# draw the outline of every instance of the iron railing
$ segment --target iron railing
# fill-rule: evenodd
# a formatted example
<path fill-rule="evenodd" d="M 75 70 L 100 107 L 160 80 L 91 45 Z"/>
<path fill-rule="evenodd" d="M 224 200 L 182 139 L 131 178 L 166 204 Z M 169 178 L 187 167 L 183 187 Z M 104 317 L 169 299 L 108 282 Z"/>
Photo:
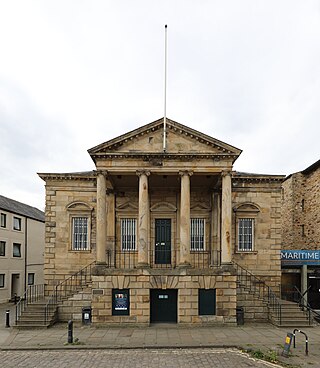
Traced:
<path fill-rule="evenodd" d="M 107 267 L 113 267 L 119 269 L 132 269 L 138 267 L 138 251 L 116 250 L 115 251 L 107 250 Z M 176 268 L 179 263 L 179 253 L 176 249 L 170 250 L 165 250 L 153 249 L 149 251 L 149 264 L 151 268 L 171 269 Z M 220 266 L 221 262 L 221 250 L 210 250 L 206 251 L 190 251 L 190 263 L 192 268 L 201 269 L 207 269 L 207 268 Z"/>
<path fill-rule="evenodd" d="M 27 307 L 28 305 L 44 299 L 44 292 L 45 288 L 43 283 L 38 285 L 29 285 L 24 294 L 19 300 L 16 305 L 15 318 L 15 322 L 16 324 Z"/>
<path fill-rule="evenodd" d="M 89 282 L 91 282 L 92 270 L 96 262 L 91 263 L 76 273 L 70 276 L 55 286 L 53 292 L 49 297 L 45 307 L 44 313 L 45 323 L 49 323 L 51 319 L 56 310 L 58 303 L 71 296 L 84 287 L 88 285 Z"/>
<path fill-rule="evenodd" d="M 280 298 L 276 295 L 274 291 L 262 280 L 235 262 L 233 262 L 237 272 L 239 286 L 245 288 L 251 292 L 268 305 L 271 310 L 272 315 L 276 318 L 280 325 L 282 321 L 282 311 L 281 307 L 282 307 Z M 270 313 L 268 317 L 270 321 Z"/>
<path fill-rule="evenodd" d="M 295 286 L 294 285 L 295 290 L 297 293 L 299 297 L 298 302 L 298 304 L 301 310 L 306 312 L 308 316 L 309 324 L 310 326 L 312 323 L 314 318 L 319 324 L 320 320 L 320 313 L 314 310 L 311 306 L 307 300 L 307 299 L 305 296 L 311 286 L 302 294 L 300 290 Z"/>

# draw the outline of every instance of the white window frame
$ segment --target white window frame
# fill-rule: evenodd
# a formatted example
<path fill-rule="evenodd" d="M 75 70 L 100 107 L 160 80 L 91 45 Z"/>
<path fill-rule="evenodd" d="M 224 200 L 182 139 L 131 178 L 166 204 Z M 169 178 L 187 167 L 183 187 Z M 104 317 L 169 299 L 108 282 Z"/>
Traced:
<path fill-rule="evenodd" d="M 205 243 L 206 237 L 206 223 L 205 218 L 191 218 L 190 225 L 190 250 L 193 251 L 205 251 L 206 241 Z"/>
<path fill-rule="evenodd" d="M 13 230 L 20 231 L 22 230 L 22 219 L 18 217 L 14 216 L 13 219 Z"/>
<path fill-rule="evenodd" d="M 4 253 L 5 254 L 0 254 L 0 257 L 5 257 L 6 253 L 6 241 L 1 240 L 0 242 L 0 246 L 3 245 Z"/>
<path fill-rule="evenodd" d="M 5 286 L 5 274 L 0 274 L 0 288 L 4 288 Z M 2 278 L 2 283 L 1 281 Z"/>
<path fill-rule="evenodd" d="M 238 222 L 237 226 L 237 230 L 238 252 L 253 252 L 254 250 L 254 237 L 255 223 L 255 219 L 251 217 L 239 217 L 237 221 Z M 247 226 L 248 221 L 250 224 L 250 226 Z"/>
<path fill-rule="evenodd" d="M 6 228 L 7 226 L 7 215 L 5 213 L 1 213 L 1 228 Z"/>
<path fill-rule="evenodd" d="M 28 285 L 34 285 L 35 283 L 35 273 L 31 272 L 32 273 L 28 273 Z"/>
<path fill-rule="evenodd" d="M 22 256 L 22 244 L 20 243 L 15 242 L 13 243 L 12 252 L 12 256 L 15 258 L 21 258 Z M 15 248 L 19 249 L 19 255 L 15 255 Z"/>
<path fill-rule="evenodd" d="M 136 251 L 137 249 L 137 219 L 135 218 L 121 218 L 120 220 L 121 236 L 121 251 Z"/>
<path fill-rule="evenodd" d="M 71 241 L 73 251 L 86 251 L 90 250 L 89 247 L 89 220 L 88 216 L 72 216 L 71 220 L 72 222 L 72 243 Z"/>

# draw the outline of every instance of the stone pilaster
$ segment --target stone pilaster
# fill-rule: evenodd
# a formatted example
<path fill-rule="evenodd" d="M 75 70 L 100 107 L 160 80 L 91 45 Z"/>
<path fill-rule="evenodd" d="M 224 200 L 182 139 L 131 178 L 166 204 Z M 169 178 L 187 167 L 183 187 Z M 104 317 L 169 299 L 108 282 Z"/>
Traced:
<path fill-rule="evenodd" d="M 232 201 L 231 190 L 232 192 L 231 183 L 231 171 L 223 171 L 222 174 L 222 195 L 221 218 L 222 224 L 221 229 L 221 259 L 222 263 L 226 264 L 231 263 L 231 246 L 232 242 L 231 237 L 232 212 Z"/>
<path fill-rule="evenodd" d="M 179 266 L 189 266 L 190 264 L 190 229 L 190 177 L 193 173 L 190 171 L 180 171 L 179 173 L 181 177 L 181 184 L 180 207 L 180 253 Z"/>
<path fill-rule="evenodd" d="M 150 174 L 150 172 L 145 170 L 140 170 L 136 172 L 139 177 L 139 207 L 138 230 L 138 265 L 142 267 L 149 265 L 148 248 L 149 240 L 149 229 L 150 217 L 148 185 L 148 177 Z"/>
<path fill-rule="evenodd" d="M 97 223 L 96 228 L 96 262 L 102 264 L 106 263 L 106 181 L 105 174 L 101 172 L 97 172 L 97 210 L 96 219 Z"/>

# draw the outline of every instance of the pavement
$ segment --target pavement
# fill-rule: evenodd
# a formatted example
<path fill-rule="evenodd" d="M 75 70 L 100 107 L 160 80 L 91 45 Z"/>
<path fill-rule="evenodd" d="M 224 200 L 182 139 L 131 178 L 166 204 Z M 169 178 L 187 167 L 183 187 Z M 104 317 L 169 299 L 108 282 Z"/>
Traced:
<path fill-rule="evenodd" d="M 241 326 L 193 327 L 183 327 L 171 324 L 157 324 L 146 327 L 96 327 L 92 325 L 74 325 L 73 334 L 73 344 L 68 344 L 68 337 L 67 324 L 57 324 L 47 329 L 19 329 L 5 327 L 5 310 L 11 309 L 11 326 L 14 322 L 14 307 L 11 303 L 0 307 L 0 354 L 9 354 L 15 351 L 37 351 L 38 355 L 42 351 L 53 351 L 62 350 L 71 352 L 80 351 L 83 355 L 87 350 L 91 355 L 95 351 L 112 351 L 115 355 L 117 350 L 126 351 L 151 351 L 163 352 L 167 349 L 171 351 L 193 351 L 197 349 L 213 352 L 213 348 L 217 351 L 237 351 L 236 348 L 246 351 L 251 350 L 256 357 L 260 357 L 262 353 L 271 357 L 277 356 L 277 361 L 289 367 L 320 367 L 320 326 L 301 329 L 309 336 L 308 356 L 305 353 L 305 337 L 298 332 L 296 336 L 296 349 L 291 346 L 289 358 L 281 356 L 287 332 L 293 332 L 293 328 L 279 328 L 269 324 L 245 324 Z"/>

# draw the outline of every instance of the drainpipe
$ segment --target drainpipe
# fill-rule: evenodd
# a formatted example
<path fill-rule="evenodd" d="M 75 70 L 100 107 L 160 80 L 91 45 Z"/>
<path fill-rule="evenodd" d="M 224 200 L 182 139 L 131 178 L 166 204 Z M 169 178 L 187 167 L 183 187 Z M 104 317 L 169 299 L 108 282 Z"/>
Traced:
<path fill-rule="evenodd" d="M 27 255 L 27 243 L 28 229 L 27 224 L 28 226 L 28 219 L 26 216 L 25 221 L 25 249 L 24 253 L 25 257 L 24 278 L 25 288 L 24 292 L 26 291 L 27 287 Z M 23 292 L 22 296 L 24 294 Z"/>

